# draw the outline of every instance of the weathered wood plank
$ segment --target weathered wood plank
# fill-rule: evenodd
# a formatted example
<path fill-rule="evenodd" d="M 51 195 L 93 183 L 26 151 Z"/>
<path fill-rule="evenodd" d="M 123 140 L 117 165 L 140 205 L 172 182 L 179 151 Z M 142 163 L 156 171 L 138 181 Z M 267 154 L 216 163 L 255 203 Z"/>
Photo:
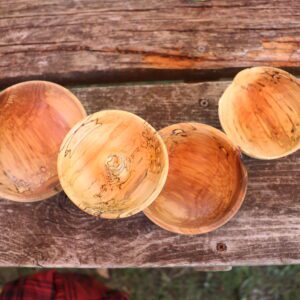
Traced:
<path fill-rule="evenodd" d="M 220 266 L 282 264 L 291 264 L 300 263 L 300 152 L 286 158 L 275 161 L 261 161 L 245 158 L 250 180 L 246 199 L 238 215 L 223 227 L 214 232 L 200 236 L 181 236 L 164 231 L 149 221 L 142 213 L 131 218 L 118 220 L 100 220 L 83 213 L 69 201 L 63 193 L 52 199 L 42 202 L 25 205 L 4 200 L 0 201 L 0 266 L 17 265 L 31 265 L 75 267 L 180 266 L 186 265 L 207 267 Z M 224 82 L 166 85 L 76 88 L 72 90 L 82 101 L 89 113 L 102 109 L 112 108 L 125 109 L 138 114 L 150 122 L 158 129 L 169 124 L 184 121 L 194 121 L 203 122 L 219 127 L 217 115 L 217 101 L 228 83 Z"/>
<path fill-rule="evenodd" d="M 0 83 L 4 85 L 25 79 L 42 78 L 59 82 L 105 82 L 109 81 L 172 78 L 194 78 L 208 70 L 221 70 L 223 76 L 240 68 L 255 65 L 269 65 L 281 67 L 300 68 L 300 1 L 292 0 L 287 4 L 286 0 L 269 1 L 261 0 L 236 0 L 232 1 L 220 0 L 195 1 L 191 0 L 149 0 L 103 1 L 92 0 L 82 1 L 38 0 L 10 1 L 0 0 Z"/>

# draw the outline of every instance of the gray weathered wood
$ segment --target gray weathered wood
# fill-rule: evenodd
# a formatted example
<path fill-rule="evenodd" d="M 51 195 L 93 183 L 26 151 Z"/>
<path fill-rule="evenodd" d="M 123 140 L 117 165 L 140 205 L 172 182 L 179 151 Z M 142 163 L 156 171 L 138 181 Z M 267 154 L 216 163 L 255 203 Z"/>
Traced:
<path fill-rule="evenodd" d="M 63 193 L 56 197 L 39 203 L 27 204 L 16 203 L 4 200 L 0 200 L 0 266 L 20 265 L 25 266 L 104 267 L 155 266 L 198 266 L 202 267 L 247 265 L 286 264 L 300 263 L 300 152 L 286 158 L 275 161 L 262 161 L 245 158 L 249 173 L 249 186 L 246 199 L 238 215 L 223 227 L 214 232 L 200 236 L 181 236 L 164 231 L 149 221 L 142 213 L 131 218 L 118 220 L 102 220 L 94 218 L 82 212 L 69 201 Z M 112 108 L 125 109 L 138 114 L 150 122 L 158 129 L 169 124 L 184 121 L 194 121 L 203 122 L 219 127 L 217 115 L 217 101 L 227 84 L 226 82 L 192 84 L 75 88 L 74 92 L 83 102 L 89 113 L 102 109 Z"/>
<path fill-rule="evenodd" d="M 150 79 L 169 78 L 192 78 L 202 73 L 197 71 L 222 69 L 221 75 L 225 76 L 224 69 L 228 71 L 254 65 L 269 65 L 296 68 L 300 68 L 300 2 L 296 0 L 279 0 L 275 1 L 255 0 L 208 0 L 204 1 L 184 0 L 149 0 L 103 1 L 94 0 L 78 1 L 49 0 L 45 1 L 29 0 L 20 1 L 14 0 L 0 0 L 0 84 L 4 85 L 25 79 L 40 78 L 61 82 L 89 82 Z"/>

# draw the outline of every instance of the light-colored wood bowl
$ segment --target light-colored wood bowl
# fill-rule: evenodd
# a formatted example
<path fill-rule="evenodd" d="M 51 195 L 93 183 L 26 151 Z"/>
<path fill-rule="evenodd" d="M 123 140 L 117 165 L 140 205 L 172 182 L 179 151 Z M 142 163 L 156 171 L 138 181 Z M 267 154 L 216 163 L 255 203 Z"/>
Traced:
<path fill-rule="evenodd" d="M 245 196 L 247 183 L 247 172 L 240 158 L 240 152 L 222 132 L 208 125 L 197 123 L 181 123 L 172 125 L 161 130 L 160 133 L 167 147 L 169 155 L 169 172 L 166 184 L 159 196 L 144 212 L 148 218 L 161 227 L 172 232 L 183 234 L 202 234 L 212 231 L 226 223 L 239 209 Z"/>
<path fill-rule="evenodd" d="M 161 191 L 166 181 L 168 170 L 168 156 L 166 148 L 158 132 L 144 120 L 131 113 L 118 110 L 107 110 L 94 113 L 78 124 L 68 133 L 61 147 L 58 160 L 58 172 L 61 184 L 68 197 L 82 210 L 94 216 L 111 219 L 127 217 L 139 212 L 151 204 Z"/>
<path fill-rule="evenodd" d="M 225 91 L 219 102 L 219 116 L 221 124 L 228 137 L 246 154 L 252 157 L 260 159 L 274 159 L 283 157 L 296 151 L 300 148 L 300 84 L 299 80 L 283 70 L 269 67 L 253 67 L 255 68 L 246 69 L 237 74 L 232 83 Z"/>
<path fill-rule="evenodd" d="M 68 132 L 77 122 L 85 117 L 86 113 L 83 107 L 77 98 L 70 92 L 61 86 L 50 82 L 40 81 L 29 81 L 11 86 L 0 93 L 0 197 L 3 198 L 23 202 L 28 202 L 42 200 L 52 196 L 61 191 L 57 173 L 56 165 L 59 148 L 63 139 Z"/>

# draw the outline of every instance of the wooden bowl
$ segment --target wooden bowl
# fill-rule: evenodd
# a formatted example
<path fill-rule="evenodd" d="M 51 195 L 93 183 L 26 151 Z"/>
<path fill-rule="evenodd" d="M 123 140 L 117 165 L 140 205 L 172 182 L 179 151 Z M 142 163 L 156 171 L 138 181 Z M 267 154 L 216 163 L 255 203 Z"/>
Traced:
<path fill-rule="evenodd" d="M 21 202 L 30 202 L 45 199 L 54 195 L 61 190 L 59 183 L 56 166 L 57 157 L 60 145 L 63 139 L 72 126 L 87 115 L 84 109 L 77 98 L 70 92 L 61 86 L 50 82 L 40 81 L 30 81 L 11 86 L 0 93 L 0 197 Z"/>
<path fill-rule="evenodd" d="M 300 82 L 294 77 L 288 73 L 279 69 L 268 67 L 256 67 L 241 71 L 234 79 L 232 84 L 226 89 L 219 102 L 219 117 L 223 128 L 227 135 L 234 143 L 240 147 L 243 152 L 252 157 L 262 159 L 274 159 L 283 157 L 296 151 L 300 148 Z"/>
<path fill-rule="evenodd" d="M 58 173 L 63 188 L 67 195 L 80 209 L 94 216 L 111 219 L 127 217 L 141 211 L 154 201 L 165 184 L 168 170 L 168 156 L 166 148 L 159 134 L 145 121 L 139 117 L 129 112 L 114 110 L 108 110 L 95 113 L 76 125 L 67 135 L 61 147 L 58 159 Z"/>
<path fill-rule="evenodd" d="M 247 183 L 247 172 L 240 158 L 240 152 L 222 132 L 210 126 L 198 123 L 180 123 L 165 128 L 160 131 L 169 153 L 169 174 L 166 184 L 158 198 L 144 211 L 147 217 L 159 226 L 172 232 L 184 234 L 201 234 L 209 232 L 221 226 L 234 216 L 242 204 L 245 195 Z"/>

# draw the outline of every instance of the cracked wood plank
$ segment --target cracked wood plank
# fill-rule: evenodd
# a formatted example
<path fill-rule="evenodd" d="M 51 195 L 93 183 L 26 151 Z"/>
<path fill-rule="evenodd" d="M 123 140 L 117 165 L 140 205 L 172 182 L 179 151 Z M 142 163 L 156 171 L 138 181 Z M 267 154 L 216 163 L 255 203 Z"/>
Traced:
<path fill-rule="evenodd" d="M 0 266 L 91 267 L 103 268 L 122 267 L 194 266 L 209 268 L 213 266 L 224 267 L 243 265 L 300 264 L 300 151 L 288 157 L 274 161 L 261 161 L 243 157 L 249 173 L 249 184 L 245 201 L 237 215 L 228 224 L 213 232 L 198 236 L 182 236 L 167 232 L 153 224 L 142 213 L 130 218 L 118 220 L 107 220 L 97 219 L 81 211 L 71 203 L 63 193 L 51 199 L 41 202 L 29 204 L 21 204 L 4 200 L 0 201 Z M 74 88 L 73 91 L 81 100 L 89 113 L 104 109 L 124 109 L 137 114 L 144 118 L 158 129 L 173 123 L 187 121 L 203 122 L 220 128 L 217 113 L 217 102 L 229 82 L 208 82 L 196 84 L 185 84 Z"/>
<path fill-rule="evenodd" d="M 51 0 L 45 1 L 8 1 L 0 0 L 0 80 L 2 86 L 21 80 L 38 78 L 62 82 L 102 82 L 128 80 L 192 78 L 200 74 L 208 74 L 211 69 L 214 74 L 225 75 L 232 74 L 238 69 L 255 65 L 269 65 L 300 70 L 300 1 L 290 0 L 287 5 L 285 0 L 270 1 L 260 0 L 237 0 L 233 1 L 217 0 L 196 1 L 188 0 L 150 0 L 104 1 L 88 0 L 83 2 L 73 0 L 67 1 Z"/>

